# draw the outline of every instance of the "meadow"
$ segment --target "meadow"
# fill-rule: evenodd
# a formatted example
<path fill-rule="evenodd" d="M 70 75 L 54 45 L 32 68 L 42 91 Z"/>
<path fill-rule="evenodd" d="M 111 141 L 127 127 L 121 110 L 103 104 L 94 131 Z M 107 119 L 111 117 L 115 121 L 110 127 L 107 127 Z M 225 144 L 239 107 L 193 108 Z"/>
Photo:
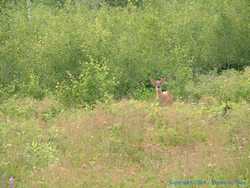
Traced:
<path fill-rule="evenodd" d="M 70 0 L 50 0 L 16 1 L 0 1 L 0 175 L 2 183 L 14 175 L 16 188 L 85 187 L 167 187 L 193 188 L 250 187 L 250 47 L 249 26 L 250 6 L 247 0 L 238 1 L 234 0 L 211 1 L 195 0 L 184 1 L 146 0 L 94 0 L 90 1 Z M 164 78 L 168 79 L 162 88 L 172 93 L 174 97 L 173 105 L 161 106 L 155 98 L 155 91 L 149 80 Z"/>
<path fill-rule="evenodd" d="M 108 104 L 98 104 L 94 110 L 74 109 L 66 109 L 59 103 L 53 99 L 45 98 L 40 101 L 27 98 L 23 99 L 10 99 L 1 104 L 1 126 L 0 133 L 1 137 L 0 170 L 8 177 L 14 174 L 17 187 L 160 187 L 200 187 L 200 184 L 170 183 L 175 181 L 194 180 L 201 180 L 208 181 L 201 187 L 221 187 L 222 184 L 226 187 L 249 187 L 250 149 L 250 120 L 249 116 L 250 106 L 248 102 L 230 103 L 232 109 L 226 114 L 223 113 L 223 107 L 214 98 L 204 99 L 198 103 L 192 103 L 177 101 L 169 107 L 160 107 L 157 103 L 127 99 L 119 101 L 114 101 Z M 225 181 L 226 183 L 212 184 L 211 181 Z"/>

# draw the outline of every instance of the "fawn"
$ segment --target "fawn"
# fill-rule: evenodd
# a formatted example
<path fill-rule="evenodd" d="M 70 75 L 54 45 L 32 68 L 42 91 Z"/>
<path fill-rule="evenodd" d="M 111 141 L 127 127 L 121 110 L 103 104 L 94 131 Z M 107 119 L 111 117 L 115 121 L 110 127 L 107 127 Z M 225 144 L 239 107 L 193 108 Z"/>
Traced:
<path fill-rule="evenodd" d="M 151 79 L 151 82 L 154 87 L 155 85 L 156 92 L 156 96 L 157 100 L 159 100 L 160 105 L 164 106 L 169 105 L 173 103 L 173 96 L 167 91 L 162 91 L 161 86 L 162 85 L 164 84 L 166 80 L 165 78 L 161 78 L 160 80 L 155 80 Z"/>

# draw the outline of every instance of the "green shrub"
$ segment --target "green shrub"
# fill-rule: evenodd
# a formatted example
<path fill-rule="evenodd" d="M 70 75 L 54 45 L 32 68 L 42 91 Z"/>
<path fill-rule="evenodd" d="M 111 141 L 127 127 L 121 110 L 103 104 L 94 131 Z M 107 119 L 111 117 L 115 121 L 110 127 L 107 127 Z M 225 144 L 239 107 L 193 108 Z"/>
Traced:
<path fill-rule="evenodd" d="M 153 97 L 155 94 L 154 90 L 151 87 L 150 89 L 143 85 L 141 87 L 140 85 L 137 89 L 136 87 L 135 89 L 132 93 L 132 97 L 137 100 L 147 100 Z"/>
<path fill-rule="evenodd" d="M 249 101 L 250 101 L 250 69 L 248 66 L 244 71 L 240 72 L 239 72 L 232 70 L 225 71 L 220 75 L 213 74 L 200 76 L 197 81 L 190 82 L 187 86 L 187 89 L 190 97 L 198 99 L 202 97 L 203 96 L 212 96 L 216 98 L 221 101 L 235 101 L 235 102 L 244 100 Z"/>
<path fill-rule="evenodd" d="M 87 106 L 85 105 L 94 105 L 97 101 L 104 102 L 112 97 L 114 92 L 115 87 L 117 83 L 115 78 L 111 75 L 108 67 L 104 64 L 99 64 L 92 61 L 83 65 L 83 70 L 79 76 L 75 77 L 68 71 L 68 79 L 58 84 L 56 89 L 57 91 L 57 95 L 62 102 L 70 105 L 75 104 Z"/>
<path fill-rule="evenodd" d="M 24 154 L 26 162 L 31 167 L 36 168 L 48 166 L 50 163 L 54 163 L 57 161 L 56 152 L 56 148 L 54 147 L 52 143 L 40 143 L 35 140 L 34 140 L 30 143 L 28 143 L 25 147 Z"/>
<path fill-rule="evenodd" d="M 43 88 L 41 87 L 39 78 L 36 74 L 32 73 L 31 73 L 29 77 L 29 80 L 27 84 L 21 88 L 21 93 L 26 96 L 30 96 L 36 99 L 41 99 L 45 96 L 46 92 L 46 88 Z"/>

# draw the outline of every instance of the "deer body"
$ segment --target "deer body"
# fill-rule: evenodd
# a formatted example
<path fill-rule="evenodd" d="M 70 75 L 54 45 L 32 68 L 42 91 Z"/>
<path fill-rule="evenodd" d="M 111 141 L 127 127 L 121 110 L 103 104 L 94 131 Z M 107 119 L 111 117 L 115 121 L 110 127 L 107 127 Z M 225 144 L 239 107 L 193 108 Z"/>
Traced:
<path fill-rule="evenodd" d="M 173 103 L 173 97 L 170 92 L 166 91 L 162 91 L 161 86 L 165 81 L 165 79 L 160 79 L 162 80 L 151 80 L 151 83 L 155 86 L 156 92 L 156 96 L 157 100 L 159 100 L 160 105 L 165 106 L 169 105 Z"/>
<path fill-rule="evenodd" d="M 158 93 L 157 97 L 161 105 L 168 105 L 172 104 L 173 100 L 173 98 L 171 94 L 167 91 L 161 92 L 163 91 L 159 92 Z"/>

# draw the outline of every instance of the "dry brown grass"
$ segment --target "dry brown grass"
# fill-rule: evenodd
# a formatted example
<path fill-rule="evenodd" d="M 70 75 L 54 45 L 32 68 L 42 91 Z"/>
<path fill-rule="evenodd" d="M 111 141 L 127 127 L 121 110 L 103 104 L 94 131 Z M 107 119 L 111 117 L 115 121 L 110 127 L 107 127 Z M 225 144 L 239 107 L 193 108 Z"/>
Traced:
<path fill-rule="evenodd" d="M 249 110 L 249 104 L 235 105 L 229 115 L 225 117 L 221 116 L 220 109 L 213 105 L 201 103 L 195 104 L 180 102 L 175 102 L 171 107 L 160 107 L 152 103 L 125 100 L 107 105 L 100 105 L 92 111 L 80 109 L 71 109 L 63 111 L 47 120 L 43 120 L 44 126 L 38 129 L 44 141 L 55 139 L 51 141 L 56 145 L 58 161 L 45 167 L 34 169 L 25 183 L 33 187 L 149 187 L 155 185 L 159 187 L 166 187 L 168 182 L 173 179 L 249 179 L 248 171 L 249 141 L 249 118 L 247 114 Z M 35 115 L 32 122 L 40 126 L 38 119 L 53 108 L 59 108 L 61 106 L 48 99 L 40 102 L 31 102 L 28 106 L 35 108 Z M 239 118 L 243 118 L 241 126 L 238 126 Z M 203 185 L 208 188 L 211 185 Z"/>

